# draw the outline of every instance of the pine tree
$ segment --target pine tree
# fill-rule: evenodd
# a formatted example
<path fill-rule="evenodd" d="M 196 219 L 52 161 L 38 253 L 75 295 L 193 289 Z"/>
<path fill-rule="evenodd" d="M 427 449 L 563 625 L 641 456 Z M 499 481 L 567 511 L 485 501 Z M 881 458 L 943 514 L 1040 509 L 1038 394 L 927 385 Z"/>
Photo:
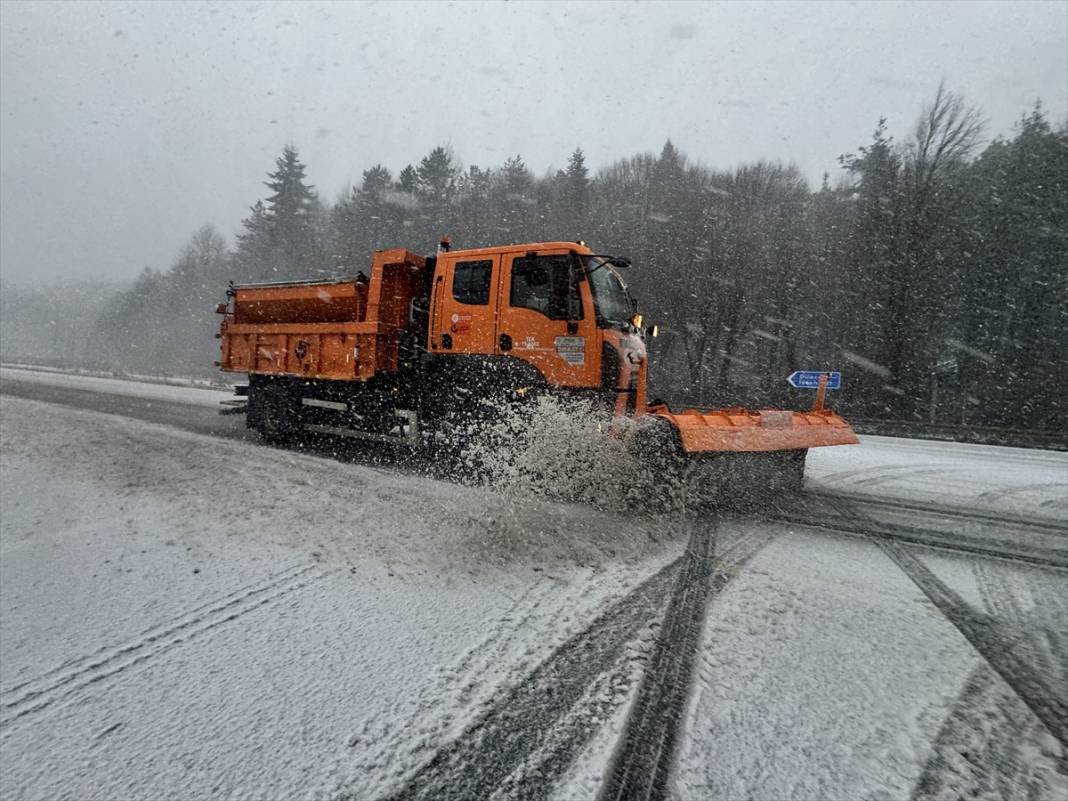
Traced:
<path fill-rule="evenodd" d="M 242 231 L 236 235 L 236 249 L 231 260 L 234 272 L 234 278 L 239 281 L 248 281 L 258 279 L 274 273 L 276 265 L 273 257 L 272 238 L 272 221 L 263 202 L 259 200 L 250 208 L 251 214 L 242 221 Z"/>
<path fill-rule="evenodd" d="M 286 145 L 281 156 L 276 161 L 277 171 L 268 174 L 269 180 L 264 184 L 272 191 L 267 200 L 267 217 L 270 222 L 270 245 L 276 250 L 277 262 L 273 268 L 287 275 L 302 275 L 310 273 L 315 267 L 317 248 L 314 216 L 319 209 L 318 200 L 313 187 L 305 183 L 305 167 L 300 161 L 295 146 Z"/>
<path fill-rule="evenodd" d="M 378 197 L 392 186 L 392 177 L 390 171 L 379 163 L 370 169 L 363 172 L 360 192 L 369 196 Z"/>
<path fill-rule="evenodd" d="M 963 396 L 958 414 L 964 421 L 997 425 L 1020 425 L 1023 419 L 1032 427 L 1068 428 L 1068 404 L 1062 392 L 1068 352 L 1068 126 L 1054 131 L 1038 105 L 1018 123 L 1016 137 L 992 142 L 971 167 L 966 196 L 973 200 L 963 227 L 975 235 L 967 254 L 958 353 Z"/>
<path fill-rule="evenodd" d="M 418 189 L 429 201 L 440 203 L 447 201 L 453 194 L 457 177 L 459 171 L 450 152 L 447 148 L 440 146 L 434 148 L 427 156 L 422 159 L 416 172 L 418 177 Z"/>
<path fill-rule="evenodd" d="M 480 168 L 476 165 L 471 165 L 466 172 L 457 180 L 457 196 L 459 200 L 458 220 L 462 221 L 462 229 L 454 232 L 457 236 L 461 236 L 466 247 L 491 246 L 495 241 L 489 230 L 491 221 L 490 194 L 491 185 L 494 180 L 493 170 Z"/>
<path fill-rule="evenodd" d="M 880 118 L 869 145 L 859 148 L 856 154 L 843 154 L 838 160 L 852 181 L 848 191 L 852 215 L 848 250 L 844 257 L 852 266 L 845 291 L 847 316 L 839 322 L 845 331 L 842 339 L 849 358 L 866 367 L 856 372 L 857 397 L 867 398 L 870 406 L 862 411 L 875 417 L 891 411 L 900 396 L 883 388 L 894 385 L 895 377 L 889 364 L 891 341 L 902 334 L 893 330 L 890 322 L 895 293 L 902 292 L 900 271 L 902 196 L 902 154 L 887 132 L 886 118 Z"/>
<path fill-rule="evenodd" d="M 509 157 L 505 162 L 500 171 L 500 177 L 503 182 L 503 187 L 507 197 L 514 200 L 525 198 L 531 191 L 534 181 L 533 176 L 518 153 L 515 157 Z"/>
<path fill-rule="evenodd" d="M 398 189 L 406 193 L 414 195 L 417 192 L 419 184 L 419 177 L 415 168 L 409 163 L 400 173 L 398 179 Z"/>
<path fill-rule="evenodd" d="M 363 172 L 360 189 L 353 193 L 354 200 L 353 209 L 356 219 L 355 226 L 359 228 L 358 236 L 350 240 L 348 263 L 354 267 L 366 265 L 372 251 L 390 246 L 400 234 L 402 219 L 402 211 L 395 203 L 391 202 L 393 182 L 391 172 L 382 165 L 377 165 Z"/>
<path fill-rule="evenodd" d="M 588 212 L 589 186 L 588 172 L 583 151 L 577 146 L 569 158 L 566 171 L 562 177 L 564 184 L 562 198 L 567 214 L 571 219 L 575 228 L 579 231 L 585 227 Z"/>

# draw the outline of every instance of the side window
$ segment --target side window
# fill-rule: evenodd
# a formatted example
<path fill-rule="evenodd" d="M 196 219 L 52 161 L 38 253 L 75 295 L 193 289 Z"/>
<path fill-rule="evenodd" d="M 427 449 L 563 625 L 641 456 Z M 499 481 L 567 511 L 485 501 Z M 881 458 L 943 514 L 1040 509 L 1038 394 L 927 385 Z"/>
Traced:
<path fill-rule="evenodd" d="M 491 281 L 492 265 L 492 260 L 460 262 L 455 264 L 452 286 L 452 295 L 457 302 L 474 305 L 486 305 L 489 301 Z"/>
<path fill-rule="evenodd" d="M 526 256 L 513 260 L 509 303 L 513 307 L 527 308 L 540 312 L 551 319 L 568 320 L 580 320 L 583 316 L 578 286 L 579 271 L 570 255 L 551 255 L 547 256 Z"/>

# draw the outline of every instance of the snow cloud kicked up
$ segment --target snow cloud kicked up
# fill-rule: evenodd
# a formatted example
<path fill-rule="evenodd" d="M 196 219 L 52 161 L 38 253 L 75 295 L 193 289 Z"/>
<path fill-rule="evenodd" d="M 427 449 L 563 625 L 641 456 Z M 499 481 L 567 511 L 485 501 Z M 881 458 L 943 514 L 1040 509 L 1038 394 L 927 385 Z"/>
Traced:
<path fill-rule="evenodd" d="M 667 450 L 669 442 L 658 442 L 659 427 L 653 417 L 611 419 L 602 408 L 589 401 L 541 395 L 525 405 L 501 405 L 496 421 L 483 427 L 472 426 L 460 454 L 465 474 L 500 491 L 521 496 L 535 495 L 561 501 L 587 503 L 601 509 L 662 509 L 680 505 L 682 494 L 682 474 Z"/>

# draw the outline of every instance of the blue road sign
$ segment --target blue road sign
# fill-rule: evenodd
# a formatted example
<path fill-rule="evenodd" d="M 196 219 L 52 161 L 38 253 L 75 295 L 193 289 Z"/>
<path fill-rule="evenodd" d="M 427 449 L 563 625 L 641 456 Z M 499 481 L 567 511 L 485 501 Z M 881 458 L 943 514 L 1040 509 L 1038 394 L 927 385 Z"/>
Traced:
<path fill-rule="evenodd" d="M 786 378 L 791 385 L 796 388 L 817 389 L 819 385 L 819 380 L 822 375 L 828 375 L 827 389 L 832 390 L 840 389 L 841 385 L 841 372 L 809 371 L 796 371 Z"/>

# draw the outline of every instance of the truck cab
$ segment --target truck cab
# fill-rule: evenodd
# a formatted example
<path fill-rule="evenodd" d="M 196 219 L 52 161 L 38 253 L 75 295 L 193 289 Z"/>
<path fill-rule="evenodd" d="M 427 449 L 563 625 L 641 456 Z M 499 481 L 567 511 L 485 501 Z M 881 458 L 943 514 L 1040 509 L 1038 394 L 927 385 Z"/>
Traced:
<path fill-rule="evenodd" d="M 641 319 L 616 268 L 626 263 L 623 259 L 593 253 L 583 242 L 549 242 L 489 248 L 439 252 L 434 267 L 429 300 L 426 351 L 445 361 L 472 360 L 514 376 L 527 375 L 532 383 L 580 391 L 607 390 L 613 393 L 632 390 L 645 350 Z"/>

